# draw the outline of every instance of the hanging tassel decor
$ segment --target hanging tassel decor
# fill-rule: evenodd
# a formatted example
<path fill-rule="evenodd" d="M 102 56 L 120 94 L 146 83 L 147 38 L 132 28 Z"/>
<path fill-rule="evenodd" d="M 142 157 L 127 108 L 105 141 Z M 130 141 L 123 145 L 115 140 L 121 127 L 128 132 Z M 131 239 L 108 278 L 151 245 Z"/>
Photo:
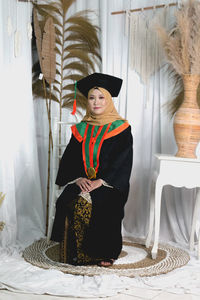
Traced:
<path fill-rule="evenodd" d="M 73 110 L 71 113 L 73 115 L 75 115 L 76 111 L 76 94 L 77 84 L 77 80 L 75 83 L 75 93 L 74 97 Z"/>

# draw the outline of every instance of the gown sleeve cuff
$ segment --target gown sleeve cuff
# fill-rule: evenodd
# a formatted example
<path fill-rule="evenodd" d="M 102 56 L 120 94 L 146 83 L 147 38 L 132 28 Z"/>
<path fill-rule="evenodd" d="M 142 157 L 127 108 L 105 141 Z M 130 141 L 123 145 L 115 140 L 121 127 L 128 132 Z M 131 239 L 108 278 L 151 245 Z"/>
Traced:
<path fill-rule="evenodd" d="M 102 184 L 107 187 L 112 188 L 114 187 L 110 185 L 107 183 L 107 182 L 102 179 L 100 180 L 102 180 Z"/>

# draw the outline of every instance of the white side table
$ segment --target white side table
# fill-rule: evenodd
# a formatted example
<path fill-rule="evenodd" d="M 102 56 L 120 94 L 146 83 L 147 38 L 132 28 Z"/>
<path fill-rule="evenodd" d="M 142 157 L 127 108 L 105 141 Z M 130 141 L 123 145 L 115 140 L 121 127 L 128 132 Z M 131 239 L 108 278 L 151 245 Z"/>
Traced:
<path fill-rule="evenodd" d="M 155 231 L 155 235 L 153 247 L 151 252 L 152 254 L 152 258 L 155 259 L 157 255 L 158 243 L 160 224 L 160 219 L 161 199 L 163 187 L 166 185 L 171 185 L 177 187 L 185 187 L 190 189 L 193 188 L 200 187 L 200 160 L 198 159 L 183 158 L 167 155 L 159 154 L 155 154 L 156 158 L 160 161 L 160 167 L 158 173 L 157 179 L 152 181 L 152 187 L 150 203 L 150 209 L 149 230 L 148 235 L 146 241 L 146 247 L 149 248 L 153 231 L 153 224 Z M 200 210 L 200 189 L 198 189 L 196 201 L 193 215 L 192 228 L 190 238 L 190 249 L 193 250 L 194 248 L 194 238 L 195 230 L 196 226 L 197 216 Z M 200 259 L 200 240 L 199 238 L 198 256 Z"/>

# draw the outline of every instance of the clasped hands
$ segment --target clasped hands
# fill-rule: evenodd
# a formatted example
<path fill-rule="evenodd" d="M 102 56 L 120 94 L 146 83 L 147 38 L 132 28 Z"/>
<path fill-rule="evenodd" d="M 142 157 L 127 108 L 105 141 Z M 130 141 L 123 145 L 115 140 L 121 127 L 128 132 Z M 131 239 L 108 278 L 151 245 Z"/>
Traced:
<path fill-rule="evenodd" d="M 92 181 L 87 178 L 80 178 L 76 180 L 76 183 L 80 188 L 83 193 L 87 192 L 91 192 L 91 191 L 96 189 L 100 187 L 103 183 L 103 180 L 101 179 L 94 180 Z"/>

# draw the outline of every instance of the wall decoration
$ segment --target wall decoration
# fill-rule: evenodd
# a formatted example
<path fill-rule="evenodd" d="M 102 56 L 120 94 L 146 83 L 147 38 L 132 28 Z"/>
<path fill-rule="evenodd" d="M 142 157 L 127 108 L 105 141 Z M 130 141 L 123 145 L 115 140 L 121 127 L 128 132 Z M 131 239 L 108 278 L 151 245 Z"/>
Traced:
<path fill-rule="evenodd" d="M 160 68 L 166 61 L 163 50 L 160 45 L 158 37 L 155 31 L 155 24 L 157 23 L 161 24 L 165 28 L 169 28 L 168 22 L 170 14 L 170 9 L 167 5 L 160 10 L 153 9 L 147 13 L 142 8 L 140 12 L 132 13 L 130 16 L 130 64 L 131 68 L 135 70 L 139 75 L 141 79 L 144 84 L 148 84 L 151 75 L 160 69 Z"/>
<path fill-rule="evenodd" d="M 14 53 L 15 57 L 18 57 L 20 55 L 21 51 L 21 41 L 22 43 L 21 38 L 21 32 L 18 30 L 16 30 L 14 34 Z"/>

